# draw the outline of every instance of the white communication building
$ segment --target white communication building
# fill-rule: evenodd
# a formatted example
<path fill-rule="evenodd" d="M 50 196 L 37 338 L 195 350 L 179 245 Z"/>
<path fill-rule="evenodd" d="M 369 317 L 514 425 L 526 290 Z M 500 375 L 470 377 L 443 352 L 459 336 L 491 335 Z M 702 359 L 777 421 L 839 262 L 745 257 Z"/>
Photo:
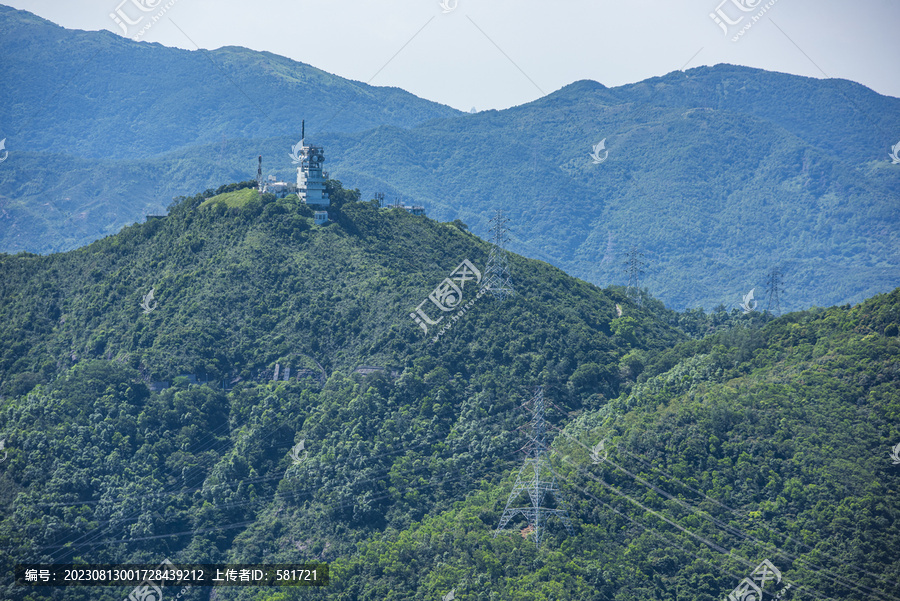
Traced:
<path fill-rule="evenodd" d="M 326 206 L 331 205 L 325 189 L 325 179 L 323 175 L 324 152 L 321 146 L 307 145 L 305 141 L 305 124 L 304 122 L 300 142 L 294 147 L 292 157 L 299 165 L 297 169 L 297 194 L 301 201 L 309 205 Z"/>

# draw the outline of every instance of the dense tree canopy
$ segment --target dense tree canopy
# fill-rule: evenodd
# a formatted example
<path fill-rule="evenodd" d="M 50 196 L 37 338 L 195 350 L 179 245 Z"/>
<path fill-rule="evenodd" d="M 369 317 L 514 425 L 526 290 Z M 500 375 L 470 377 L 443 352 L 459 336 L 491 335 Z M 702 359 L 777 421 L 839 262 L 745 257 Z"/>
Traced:
<path fill-rule="evenodd" d="M 900 440 L 897 354 L 900 289 L 857 305 L 770 316 L 733 311 L 674 313 L 644 292 L 640 307 L 619 286 L 601 290 L 539 261 L 510 256 L 517 294 L 502 302 L 484 295 L 435 343 L 409 316 L 465 258 L 482 271 L 490 248 L 462 227 L 375 206 L 332 179 L 329 224 L 313 225 L 312 211 L 294 196 L 278 199 L 235 184 L 176 201 L 168 217 L 135 226 L 77 251 L 44 257 L 0 256 L 0 395 L 0 428 L 8 455 L 0 468 L 0 557 L 8 575 L 14 563 L 35 562 L 330 562 L 333 582 L 326 590 L 227 589 L 219 599 L 439 599 L 453 588 L 456 599 L 719 600 L 766 558 L 780 569 L 795 599 L 888 597 L 900 575 L 897 561 L 898 473 L 888 454 Z M 527 441 L 528 400 L 537 385 L 545 387 L 552 466 L 576 527 L 571 537 L 552 519 L 538 551 L 519 520 L 494 537 Z M 130 590 L 69 588 L 65 599 L 123 599 Z M 4 580 L 4 599 L 43 598 Z M 209 599 L 209 589 L 194 588 L 183 599 Z M 152 287 L 156 306 L 148 312 L 140 305 Z M 599 463 L 590 454 L 601 440 L 607 452 Z"/>

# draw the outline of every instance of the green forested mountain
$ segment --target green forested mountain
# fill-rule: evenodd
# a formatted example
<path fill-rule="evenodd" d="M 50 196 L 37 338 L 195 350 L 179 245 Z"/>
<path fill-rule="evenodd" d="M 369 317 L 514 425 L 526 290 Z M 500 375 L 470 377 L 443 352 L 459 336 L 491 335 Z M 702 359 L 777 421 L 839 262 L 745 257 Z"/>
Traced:
<path fill-rule="evenodd" d="M 440 223 L 398 210 L 380 210 L 332 179 L 331 223 L 313 226 L 312 212 L 292 196 L 279 200 L 230 186 L 178 201 L 168 215 L 63 254 L 0 256 L 0 428 L 7 456 L 0 464 L 0 555 L 6 574 L 15 562 L 279 562 L 327 561 L 333 584 L 323 590 L 230 588 L 218 592 L 218 599 L 440 599 L 452 589 L 456 599 L 721 600 L 765 558 L 781 571 L 792 599 L 892 599 L 900 576 L 897 559 L 898 471 L 888 454 L 899 441 L 897 367 L 900 289 L 856 305 L 791 313 L 775 320 L 758 313 L 674 313 L 646 294 L 638 307 L 619 286 L 600 289 L 539 261 L 511 255 L 516 294 L 507 300 L 476 296 L 472 281 L 457 278 L 469 308 L 435 342 L 409 316 L 465 260 L 483 274 L 489 248 L 460 222 Z M 527 402 L 536 386 L 542 386 L 549 406 L 550 462 L 571 512 L 572 536 L 551 519 L 539 552 L 519 522 L 492 538 L 520 464 L 527 433 Z M 70 588 L 55 594 L 66 599 L 123 599 L 131 590 Z M 52 598 L 11 586 L 6 578 L 2 598 Z M 210 590 L 194 588 L 180 598 L 209 600 Z M 604 440 L 603 459 L 590 458 Z"/>
<path fill-rule="evenodd" d="M 165 47 L 157 43 L 135 42 L 107 31 L 67 30 L 28 12 L 0 5 L 0 27 L 4 32 L 2 47 L 5 60 L 0 63 L 0 80 L 14 84 L 0 87 L 0 136 L 8 138 L 7 148 L 13 152 L 59 154 L 90 159 L 117 159 L 129 164 L 185 148 L 239 138 L 254 138 L 286 135 L 299 137 L 301 117 L 309 121 L 310 131 L 360 131 L 384 124 L 407 127 L 429 119 L 459 114 L 455 109 L 419 98 L 398 88 L 372 86 L 338 77 L 311 66 L 269 53 L 237 47 L 192 51 Z"/>
<path fill-rule="evenodd" d="M 512 219 L 512 248 L 600 286 L 626 283 L 621 266 L 627 249 L 641 248 L 647 261 L 643 284 L 673 309 L 731 306 L 752 288 L 762 298 L 770 271 L 784 271 L 783 307 L 791 309 L 857 302 L 895 287 L 899 277 L 900 165 L 892 165 L 887 154 L 900 133 L 900 102 L 848 81 L 819 80 L 728 65 L 690 69 L 615 88 L 581 80 L 527 105 L 469 115 L 419 99 L 399 90 L 364 86 L 273 55 L 236 48 L 191 52 L 127 40 L 109 33 L 67 31 L 22 11 L 0 8 L 0 21 L 10 33 L 0 43 L 8 59 L 0 64 L 4 80 L 23 83 L 0 90 L 0 120 L 10 157 L 0 165 L 0 250 L 48 253 L 72 249 L 163 211 L 173 197 L 253 176 L 261 153 L 265 172 L 292 181 L 295 176 L 286 152 L 298 140 L 300 120 L 305 118 L 311 139 L 325 147 L 330 174 L 359 187 L 365 201 L 375 192 L 426 205 L 429 215 L 445 222 L 460 218 L 484 236 L 490 211 L 503 207 Z M 595 165 L 589 153 L 603 139 L 602 163 Z M 58 87 L 63 73 L 76 73 L 67 86 Z"/>
<path fill-rule="evenodd" d="M 688 342 L 653 359 L 632 391 L 571 421 L 555 439 L 553 464 L 578 524 L 575 536 L 565 537 L 561 527 L 541 553 L 514 532 L 490 538 L 513 480 L 508 474 L 499 486 L 488 486 L 441 515 L 368 542 L 355 557 L 336 559 L 337 589 L 348 598 L 379 599 L 402 590 L 395 598 L 439 598 L 438 592 L 457 585 L 457 599 L 722 599 L 765 558 L 778 568 L 792 589 L 784 599 L 889 599 L 896 594 L 900 565 L 894 552 L 898 539 L 898 462 L 888 456 L 900 437 L 897 425 L 897 323 L 900 318 L 900 290 L 856 306 L 796 313 L 757 329 L 738 329 L 698 342 Z M 588 452 L 600 440 L 606 441 L 607 458 L 598 465 Z"/>
<path fill-rule="evenodd" d="M 335 173 L 359 181 L 372 176 L 426 205 L 430 214 L 442 219 L 462 218 L 477 233 L 486 233 L 491 208 L 503 208 L 512 220 L 512 249 L 544 260 L 597 285 L 627 282 L 622 266 L 628 248 L 639 247 L 648 261 L 644 283 L 669 306 L 680 308 L 736 303 L 743 292 L 755 288 L 762 297 L 770 270 L 783 270 L 788 293 L 782 300 L 791 309 L 858 301 L 896 286 L 900 272 L 897 232 L 900 221 L 900 166 L 890 164 L 887 154 L 889 136 L 900 127 L 900 102 L 851 85 L 854 94 L 863 97 L 854 104 L 844 102 L 846 82 L 822 82 L 723 65 L 680 72 L 612 92 L 593 82 L 579 82 L 528 105 L 465 117 L 426 124 L 409 130 L 386 127 L 362 135 L 338 137 Z M 854 149 L 833 152 L 820 142 L 821 128 L 809 128 L 804 138 L 795 134 L 812 102 L 825 94 L 834 100 L 817 107 L 823 123 L 857 122 L 858 104 L 879 117 L 841 143 Z M 781 115 L 769 119 L 744 98 L 736 92 L 726 96 L 719 90 L 739 87 L 766 86 L 771 103 L 794 106 L 801 117 L 794 125 Z M 603 137 L 609 155 L 602 164 L 594 164 L 587 153 Z M 649 86 L 658 91 L 658 102 L 646 93 Z M 896 127 L 883 126 L 887 114 Z M 698 89 L 709 92 L 701 103 Z"/>

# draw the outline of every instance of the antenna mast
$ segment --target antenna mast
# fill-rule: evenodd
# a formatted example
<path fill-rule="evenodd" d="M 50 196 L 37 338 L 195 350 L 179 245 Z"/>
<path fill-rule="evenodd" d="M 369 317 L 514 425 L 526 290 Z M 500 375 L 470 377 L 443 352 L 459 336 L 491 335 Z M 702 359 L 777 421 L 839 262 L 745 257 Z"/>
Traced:
<path fill-rule="evenodd" d="M 544 440 L 546 431 L 544 416 L 544 403 L 543 390 L 540 386 L 532 400 L 531 438 L 526 447 L 526 459 L 518 475 L 494 536 L 495 538 L 512 518 L 519 514 L 524 515 L 532 529 L 536 546 L 539 550 L 542 539 L 544 526 L 548 517 L 557 516 L 571 535 L 573 531 L 566 504 L 556 482 L 556 477 L 549 464 L 549 450 Z M 525 490 L 528 494 L 531 502 L 530 507 L 510 507 Z M 545 507 L 544 503 L 548 496 L 553 497 L 556 504 L 555 509 Z"/>
<path fill-rule="evenodd" d="M 259 192 L 263 191 L 262 165 L 262 155 L 259 155 L 258 160 L 257 183 Z"/>

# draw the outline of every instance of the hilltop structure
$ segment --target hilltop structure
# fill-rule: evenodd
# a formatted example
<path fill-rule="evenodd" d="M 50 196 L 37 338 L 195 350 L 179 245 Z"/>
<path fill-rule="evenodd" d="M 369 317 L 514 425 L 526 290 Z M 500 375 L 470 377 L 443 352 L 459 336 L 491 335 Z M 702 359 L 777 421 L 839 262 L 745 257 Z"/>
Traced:
<path fill-rule="evenodd" d="M 399 199 L 396 199 L 392 202 L 385 202 L 383 193 L 377 192 L 374 196 L 375 200 L 377 200 L 381 209 L 402 209 L 414 215 L 425 215 L 425 210 L 423 205 L 407 205 Z"/>
<path fill-rule="evenodd" d="M 296 190 L 301 201 L 311 205 L 324 206 L 330 206 L 330 201 L 325 188 L 325 178 L 323 174 L 324 154 L 323 146 L 307 145 L 305 139 L 305 121 L 302 121 L 300 142 L 292 147 L 291 159 L 293 163 L 298 165 L 297 170 L 297 177 Z"/>
<path fill-rule="evenodd" d="M 284 198 L 287 194 L 296 192 L 296 186 L 292 183 L 277 181 L 276 176 L 271 174 L 264 178 L 262 172 L 262 154 L 258 158 L 258 167 L 256 179 L 257 183 L 257 188 L 260 193 L 269 193 Z"/>
<path fill-rule="evenodd" d="M 331 204 L 325 186 L 327 175 L 323 170 L 324 160 L 324 151 L 322 146 L 307 145 L 305 139 L 305 121 L 302 121 L 300 142 L 293 146 L 289 154 L 294 164 L 298 165 L 296 184 L 288 182 L 278 181 L 275 175 L 270 175 L 264 179 L 262 169 L 262 158 L 260 154 L 257 175 L 257 186 L 260 193 L 270 193 L 283 198 L 290 193 L 296 193 L 301 201 L 310 205 L 327 207 Z"/>

